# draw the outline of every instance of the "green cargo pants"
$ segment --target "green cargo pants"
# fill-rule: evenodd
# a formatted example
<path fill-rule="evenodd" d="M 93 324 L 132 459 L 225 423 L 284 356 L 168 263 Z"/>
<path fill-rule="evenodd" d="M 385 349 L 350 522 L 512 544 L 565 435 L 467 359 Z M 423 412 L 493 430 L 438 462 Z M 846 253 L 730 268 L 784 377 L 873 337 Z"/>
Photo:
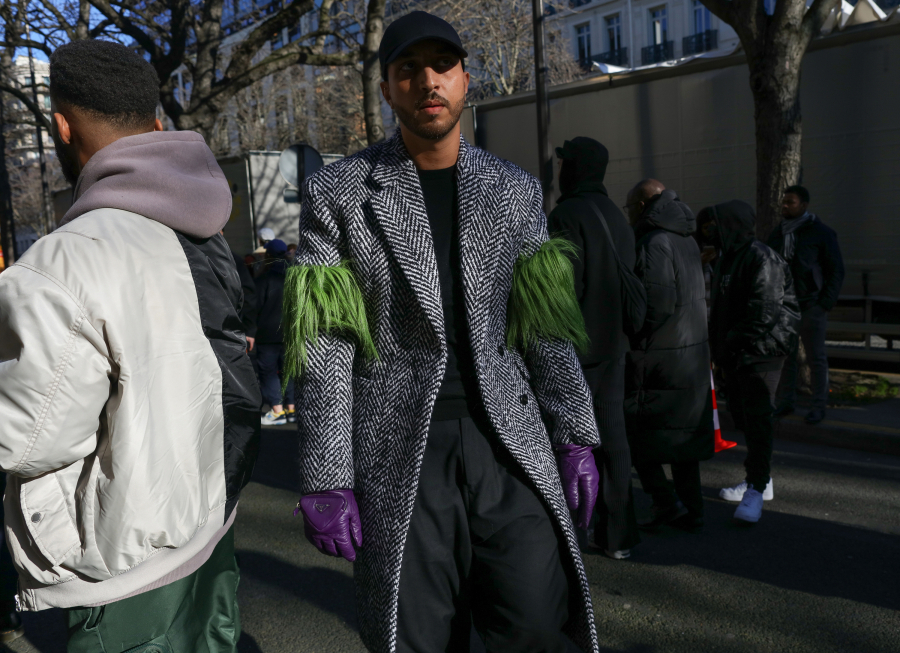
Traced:
<path fill-rule="evenodd" d="M 165 586 L 99 607 L 68 609 L 68 653 L 234 653 L 240 634 L 240 621 L 236 594 L 239 578 L 239 573 L 234 554 L 234 533 L 232 527 L 217 545 L 208 561 L 191 575 Z"/>

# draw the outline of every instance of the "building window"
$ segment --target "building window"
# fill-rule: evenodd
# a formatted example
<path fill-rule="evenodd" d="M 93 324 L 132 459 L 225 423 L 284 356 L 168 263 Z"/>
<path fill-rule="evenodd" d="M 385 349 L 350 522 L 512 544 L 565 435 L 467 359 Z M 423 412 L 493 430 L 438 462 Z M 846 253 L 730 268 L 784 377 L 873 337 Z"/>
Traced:
<path fill-rule="evenodd" d="M 578 53 L 578 60 L 584 62 L 589 60 L 591 56 L 591 46 L 590 23 L 585 23 L 580 25 L 575 26 L 576 38 Z"/>
<path fill-rule="evenodd" d="M 667 9 L 664 5 L 650 10 L 650 40 L 652 45 L 661 45 L 666 43 L 668 39 L 667 30 Z"/>
<path fill-rule="evenodd" d="M 51 99 L 49 95 L 45 95 L 44 97 L 43 95 L 43 101 L 44 107 L 47 111 L 51 109 Z"/>
<path fill-rule="evenodd" d="M 706 8 L 700 0 L 693 0 L 694 34 L 700 34 L 711 29 L 711 14 L 708 8 Z"/>
<path fill-rule="evenodd" d="M 579 7 L 587 4 L 591 2 L 593 0 L 570 0 L 570 7 L 575 8 L 575 7 Z"/>
<path fill-rule="evenodd" d="M 605 19 L 608 42 L 608 49 L 611 51 L 619 50 L 622 46 L 621 37 L 621 22 L 620 15 L 616 14 Z"/>

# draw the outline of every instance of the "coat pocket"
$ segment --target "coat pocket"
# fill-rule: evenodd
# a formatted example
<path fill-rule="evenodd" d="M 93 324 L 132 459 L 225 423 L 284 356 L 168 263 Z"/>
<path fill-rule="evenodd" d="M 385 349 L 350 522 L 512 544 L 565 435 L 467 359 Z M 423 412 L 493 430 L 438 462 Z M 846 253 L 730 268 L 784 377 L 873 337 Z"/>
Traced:
<path fill-rule="evenodd" d="M 69 512 L 64 492 L 54 474 L 49 474 L 42 477 L 24 482 L 20 485 L 20 503 L 25 524 L 37 548 L 52 566 L 59 566 L 81 543 L 78 531 L 73 518 Z"/>

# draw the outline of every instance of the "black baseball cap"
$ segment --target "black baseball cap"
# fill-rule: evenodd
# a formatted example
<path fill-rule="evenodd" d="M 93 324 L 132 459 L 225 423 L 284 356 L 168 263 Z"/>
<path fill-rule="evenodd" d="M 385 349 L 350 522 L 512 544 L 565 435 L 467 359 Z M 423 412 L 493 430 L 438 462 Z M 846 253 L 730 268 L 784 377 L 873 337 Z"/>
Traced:
<path fill-rule="evenodd" d="M 436 16 L 423 11 L 414 11 L 397 19 L 389 25 L 385 31 L 379 47 L 379 57 L 383 79 L 387 80 L 387 67 L 393 61 L 408 47 L 423 40 L 435 40 L 443 42 L 454 48 L 459 54 L 461 58 L 467 57 L 467 52 L 463 47 L 459 36 L 455 29 L 446 21 Z"/>

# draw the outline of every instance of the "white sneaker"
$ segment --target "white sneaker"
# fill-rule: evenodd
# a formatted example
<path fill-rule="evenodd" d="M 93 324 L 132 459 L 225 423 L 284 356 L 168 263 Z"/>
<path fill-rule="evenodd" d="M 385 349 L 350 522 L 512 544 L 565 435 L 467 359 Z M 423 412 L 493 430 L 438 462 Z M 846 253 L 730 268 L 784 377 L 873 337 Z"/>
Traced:
<path fill-rule="evenodd" d="M 612 551 L 608 550 L 604 550 L 605 555 L 613 559 L 620 560 L 626 559 L 630 557 L 630 550 L 627 549 L 623 550 Z"/>
<path fill-rule="evenodd" d="M 283 425 L 287 423 L 287 417 L 285 412 L 276 413 L 271 409 L 266 414 L 261 417 L 261 426 Z"/>
<path fill-rule="evenodd" d="M 743 498 L 748 486 L 747 481 L 743 482 L 733 487 L 720 489 L 719 497 L 727 501 L 736 502 L 740 502 Z M 774 498 L 773 485 L 773 481 L 771 477 L 762 495 L 764 501 L 769 501 Z"/>
<path fill-rule="evenodd" d="M 761 516 L 763 505 L 763 495 L 750 485 L 747 489 L 741 501 L 734 514 L 734 519 L 738 521 L 754 524 L 758 522 Z"/>

